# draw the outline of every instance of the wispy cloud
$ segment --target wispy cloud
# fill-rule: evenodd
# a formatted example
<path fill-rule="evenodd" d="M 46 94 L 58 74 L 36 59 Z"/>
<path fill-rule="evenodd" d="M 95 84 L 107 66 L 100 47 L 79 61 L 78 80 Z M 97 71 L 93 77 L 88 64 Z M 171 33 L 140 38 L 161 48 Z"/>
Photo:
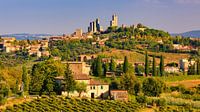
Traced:
<path fill-rule="evenodd" d="M 144 0 L 145 2 L 154 3 L 159 3 L 172 2 L 180 4 L 200 4 L 200 0 Z"/>
<path fill-rule="evenodd" d="M 146 2 L 159 3 L 163 2 L 161 1 L 163 0 L 143 0 Z"/>
<path fill-rule="evenodd" d="M 174 0 L 175 2 L 183 4 L 200 4 L 200 0 Z"/>

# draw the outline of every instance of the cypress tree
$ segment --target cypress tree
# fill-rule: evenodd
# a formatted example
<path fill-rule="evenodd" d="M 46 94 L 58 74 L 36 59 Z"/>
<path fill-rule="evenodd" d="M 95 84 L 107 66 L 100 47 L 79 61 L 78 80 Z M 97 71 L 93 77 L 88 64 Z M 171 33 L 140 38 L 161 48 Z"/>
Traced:
<path fill-rule="evenodd" d="M 200 75 L 200 60 L 198 58 L 197 65 L 197 75 Z"/>
<path fill-rule="evenodd" d="M 125 56 L 124 61 L 123 68 L 123 72 L 126 73 L 128 72 L 128 60 L 127 56 Z"/>
<path fill-rule="evenodd" d="M 96 72 L 97 76 L 102 76 L 103 74 L 102 61 L 100 57 L 97 57 L 96 68 Z"/>
<path fill-rule="evenodd" d="M 93 60 L 91 68 L 92 70 L 93 75 L 96 76 L 97 73 L 96 66 L 97 59 L 96 59 L 94 60 Z"/>
<path fill-rule="evenodd" d="M 146 50 L 145 55 L 145 74 L 148 75 L 149 73 L 149 67 L 148 56 L 148 52 Z"/>
<path fill-rule="evenodd" d="M 116 71 L 116 64 L 113 58 L 111 58 L 110 63 L 110 71 L 113 71 L 111 72 Z"/>
<path fill-rule="evenodd" d="M 22 69 L 22 79 L 23 91 L 25 92 L 29 90 L 28 87 L 29 87 L 28 80 L 28 75 L 27 70 L 25 66 L 23 66 Z"/>
<path fill-rule="evenodd" d="M 163 55 L 161 55 L 160 60 L 160 75 L 163 76 L 164 76 L 164 59 Z"/>
<path fill-rule="evenodd" d="M 190 65 L 188 69 L 188 75 L 195 75 L 195 63 L 194 65 Z"/>
<path fill-rule="evenodd" d="M 109 70 L 109 63 L 104 63 L 103 66 L 104 75 L 106 75 L 106 72 L 110 71 Z"/>
<path fill-rule="evenodd" d="M 156 63 L 155 56 L 154 54 L 153 58 L 152 71 L 152 75 L 155 76 L 156 76 Z"/>
<path fill-rule="evenodd" d="M 66 69 L 64 75 L 64 85 L 63 89 L 66 91 L 67 91 L 69 97 L 69 93 L 74 91 L 76 86 L 76 83 L 73 77 L 72 71 L 70 70 L 69 65 L 70 64 L 67 64 Z"/>
<path fill-rule="evenodd" d="M 197 75 L 197 67 L 198 63 L 196 61 L 194 64 L 194 75 Z"/>

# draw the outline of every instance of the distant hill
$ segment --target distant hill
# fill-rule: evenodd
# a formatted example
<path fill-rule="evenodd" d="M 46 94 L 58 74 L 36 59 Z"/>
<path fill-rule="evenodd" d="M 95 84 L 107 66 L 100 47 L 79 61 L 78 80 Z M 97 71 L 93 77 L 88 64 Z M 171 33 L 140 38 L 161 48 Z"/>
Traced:
<path fill-rule="evenodd" d="M 195 31 L 191 31 L 182 33 L 170 34 L 173 36 L 181 35 L 181 36 L 185 37 L 189 37 L 200 38 L 200 30 L 193 30 Z"/>
<path fill-rule="evenodd" d="M 51 36 L 53 35 L 49 34 L 31 34 L 25 33 L 22 33 L 18 34 L 7 34 L 1 35 L 2 39 L 4 37 L 16 37 L 17 40 L 28 40 L 26 39 L 32 40 L 36 40 Z"/>

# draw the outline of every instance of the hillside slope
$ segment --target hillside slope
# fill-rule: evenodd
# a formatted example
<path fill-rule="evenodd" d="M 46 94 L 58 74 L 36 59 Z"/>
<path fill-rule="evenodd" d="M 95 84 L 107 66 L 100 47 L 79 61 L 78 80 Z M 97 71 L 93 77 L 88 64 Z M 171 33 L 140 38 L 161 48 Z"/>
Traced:
<path fill-rule="evenodd" d="M 172 34 L 170 35 L 175 36 L 176 36 L 180 35 L 184 37 L 191 37 L 200 38 L 200 30 L 193 30 L 195 31 L 190 31 L 182 33 Z"/>

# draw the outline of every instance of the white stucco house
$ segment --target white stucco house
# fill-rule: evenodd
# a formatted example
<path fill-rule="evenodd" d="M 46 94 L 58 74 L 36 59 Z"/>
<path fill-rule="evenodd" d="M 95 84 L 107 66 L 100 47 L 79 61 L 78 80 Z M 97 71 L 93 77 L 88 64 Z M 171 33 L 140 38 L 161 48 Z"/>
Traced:
<path fill-rule="evenodd" d="M 79 75 L 74 75 L 74 77 L 75 81 L 80 82 L 78 83 L 84 82 L 87 86 L 86 92 L 82 93 L 81 96 L 81 97 L 96 98 L 107 98 L 109 95 L 109 84 L 105 83 L 104 82 L 92 79 L 87 75 L 85 74 L 81 74 Z M 61 77 L 57 77 L 55 78 L 57 82 L 61 84 L 61 83 L 64 78 L 63 76 L 59 76 Z M 69 94 L 71 96 L 79 96 L 79 93 L 75 91 L 74 92 Z M 63 91 L 62 90 L 61 94 L 67 96 L 67 92 Z"/>

